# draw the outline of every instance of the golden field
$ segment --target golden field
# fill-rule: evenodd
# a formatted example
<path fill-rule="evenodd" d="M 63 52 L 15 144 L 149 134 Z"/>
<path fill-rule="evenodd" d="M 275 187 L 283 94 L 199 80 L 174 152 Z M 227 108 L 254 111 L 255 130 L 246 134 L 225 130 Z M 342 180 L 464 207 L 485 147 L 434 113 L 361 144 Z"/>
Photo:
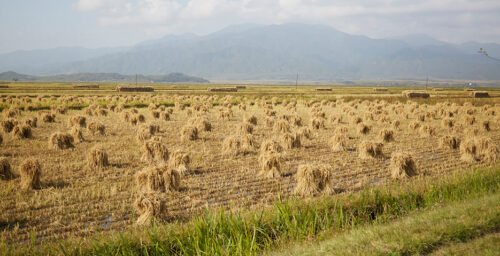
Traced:
<path fill-rule="evenodd" d="M 0 179 L 0 240 L 10 243 L 51 240 L 115 230 L 124 230 L 138 224 L 147 224 L 152 218 L 164 222 L 182 221 L 207 209 L 223 208 L 234 210 L 244 207 L 253 208 L 271 203 L 278 198 L 318 196 L 352 191 L 394 179 L 402 181 L 420 176 L 436 176 L 464 167 L 494 165 L 500 158 L 500 91 L 488 89 L 489 98 L 473 98 L 461 88 L 429 91 L 431 97 L 410 99 L 400 96 L 405 87 L 389 87 L 388 91 L 375 91 L 370 87 L 330 87 L 333 91 L 314 91 L 316 87 L 298 86 L 250 86 L 232 93 L 207 92 L 207 86 L 187 85 L 156 85 L 153 93 L 118 93 L 110 83 L 97 90 L 74 89 L 69 84 L 47 83 L 21 83 L 0 89 L 2 113 L 2 141 L 0 153 L 4 162 L 9 163 L 12 176 Z M 39 182 L 27 182 L 34 178 L 25 172 L 27 158 L 39 162 Z M 100 147 L 107 160 L 92 164 L 95 156 L 89 156 L 95 147 Z M 174 160 L 174 155 L 185 156 L 180 163 Z M 161 150 L 146 150 L 153 144 Z M 85 117 L 85 122 L 76 120 L 76 116 Z M 81 132 L 80 142 L 77 130 Z"/>

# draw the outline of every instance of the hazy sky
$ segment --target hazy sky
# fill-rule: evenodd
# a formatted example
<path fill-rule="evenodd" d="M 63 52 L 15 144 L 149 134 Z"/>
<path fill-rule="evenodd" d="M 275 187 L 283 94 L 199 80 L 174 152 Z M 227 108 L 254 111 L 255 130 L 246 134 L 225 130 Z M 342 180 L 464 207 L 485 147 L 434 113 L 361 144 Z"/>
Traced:
<path fill-rule="evenodd" d="M 330 0 L 155 0 L 0 0 L 0 53 L 21 49 L 35 49 L 65 46 L 82 46 L 91 48 L 113 46 L 126 46 L 145 40 L 158 38 L 171 33 L 177 34 L 186 33 L 206 34 L 231 25 L 244 23 L 277 24 L 292 22 L 315 24 L 324 24 L 348 33 L 361 34 L 376 38 L 390 37 L 405 34 L 424 33 L 444 41 L 457 42 L 475 41 L 500 43 L 500 0 Z"/>

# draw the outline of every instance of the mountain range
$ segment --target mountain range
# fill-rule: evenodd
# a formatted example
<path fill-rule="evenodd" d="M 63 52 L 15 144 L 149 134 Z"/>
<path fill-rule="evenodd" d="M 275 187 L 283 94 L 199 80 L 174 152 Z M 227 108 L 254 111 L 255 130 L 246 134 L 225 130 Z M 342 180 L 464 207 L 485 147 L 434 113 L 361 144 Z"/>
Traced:
<path fill-rule="evenodd" d="M 493 43 L 486 44 L 474 42 L 455 44 L 440 41 L 426 35 L 412 35 L 382 39 L 375 39 L 360 35 L 351 35 L 324 25 L 295 24 L 257 25 L 250 24 L 231 26 L 211 34 L 200 36 L 193 34 L 171 35 L 155 40 L 146 41 L 130 47 L 93 49 L 75 48 L 59 48 L 46 50 L 20 51 L 0 55 L 0 71 L 13 71 L 40 75 L 57 74 L 90 73 L 109 73 L 158 75 L 179 72 L 213 80 L 294 80 L 298 72 L 301 79 L 317 81 L 331 81 L 365 79 L 424 79 L 428 77 L 438 79 L 483 80 L 500 80 L 500 61 L 485 56 L 478 53 L 479 48 L 484 47 L 491 56 L 500 56 L 500 45 Z"/>
<path fill-rule="evenodd" d="M 7 72 L 0 73 L 0 81 L 41 81 L 64 82 L 123 82 L 132 83 L 136 81 L 140 83 L 152 83 L 156 82 L 161 83 L 208 83 L 208 80 L 202 78 L 190 76 L 180 73 L 172 73 L 165 75 L 150 75 L 148 76 L 140 74 L 134 75 L 124 75 L 116 73 L 78 73 L 70 74 L 48 75 L 29 75 L 16 73 L 16 72 L 9 71 Z"/>

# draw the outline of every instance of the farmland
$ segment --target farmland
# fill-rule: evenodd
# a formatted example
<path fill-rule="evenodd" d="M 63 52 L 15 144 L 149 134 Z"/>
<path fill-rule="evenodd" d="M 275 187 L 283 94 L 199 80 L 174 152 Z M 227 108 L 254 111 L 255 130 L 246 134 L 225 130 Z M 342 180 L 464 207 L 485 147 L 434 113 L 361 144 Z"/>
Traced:
<path fill-rule="evenodd" d="M 408 98 L 401 96 L 406 87 L 391 87 L 386 91 L 374 91 L 372 87 L 331 87 L 333 91 L 315 91 L 316 87 L 264 86 L 248 86 L 235 92 L 209 92 L 208 86 L 186 85 L 154 85 L 155 92 L 115 92 L 113 84 L 104 84 L 98 89 L 74 88 L 71 84 L 53 83 L 19 83 L 0 88 L 2 115 L 2 140 L 0 155 L 10 165 L 11 175 L 0 180 L 0 240 L 9 245 L 59 241 L 127 230 L 154 221 L 161 223 L 184 223 L 209 211 L 223 208 L 231 212 L 257 209 L 271 205 L 277 200 L 342 195 L 396 181 L 402 183 L 417 179 L 444 177 L 455 170 L 495 166 L 500 158 L 500 90 L 487 89 L 488 98 L 473 98 L 462 88 L 429 91 L 430 98 Z M 27 183 L 23 169 L 27 158 L 38 163 L 39 182 Z"/>

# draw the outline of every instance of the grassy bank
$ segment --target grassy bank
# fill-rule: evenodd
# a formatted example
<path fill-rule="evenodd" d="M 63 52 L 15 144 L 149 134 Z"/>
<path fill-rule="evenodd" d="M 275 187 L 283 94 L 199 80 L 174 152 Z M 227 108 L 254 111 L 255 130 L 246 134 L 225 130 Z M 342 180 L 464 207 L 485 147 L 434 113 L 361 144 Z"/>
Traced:
<path fill-rule="evenodd" d="M 195 255 L 254 254 L 299 241 L 321 239 L 336 233 L 341 234 L 348 230 L 356 229 L 367 224 L 386 223 L 420 209 L 428 209 L 441 204 L 495 194 L 500 188 L 500 167 L 474 170 L 460 170 L 439 178 L 427 177 L 416 179 L 410 182 L 387 184 L 364 189 L 358 192 L 311 199 L 292 199 L 276 202 L 273 207 L 268 207 L 262 210 L 248 210 L 231 213 L 223 211 L 209 212 L 184 223 L 175 223 L 154 225 L 149 228 L 137 228 L 121 233 L 109 233 L 97 234 L 89 238 L 42 245 L 27 245 L 22 248 L 2 243 L 0 253 L 16 253 L 40 254 L 55 253 L 61 254 L 130 255 L 188 254 Z M 397 239 L 391 243 L 399 244 Z"/>
<path fill-rule="evenodd" d="M 485 234 L 485 235 L 465 242 L 455 243 L 443 246 L 435 251 L 430 254 L 436 256 L 441 255 L 476 255 L 489 256 L 498 255 L 500 251 L 500 232 L 497 231 L 496 233 Z"/>
<path fill-rule="evenodd" d="M 332 234 L 333 238 L 307 246 L 295 246 L 271 255 L 421 255 L 436 252 L 436 254 L 484 255 L 471 250 L 475 248 L 492 248 L 482 251 L 486 253 L 493 251 L 494 247 L 499 248 L 495 243 L 494 236 L 490 238 L 488 236 L 500 231 L 500 192 L 491 195 L 449 203 L 445 206 L 416 213 L 395 221 L 383 224 L 382 223 L 365 227 L 361 227 L 338 235 Z M 484 240 L 472 241 L 486 235 L 488 239 Z M 457 243 L 462 243 L 461 246 L 453 246 Z M 467 247 L 466 245 L 468 241 L 472 242 Z M 470 254 L 464 252 L 469 250 Z"/>

